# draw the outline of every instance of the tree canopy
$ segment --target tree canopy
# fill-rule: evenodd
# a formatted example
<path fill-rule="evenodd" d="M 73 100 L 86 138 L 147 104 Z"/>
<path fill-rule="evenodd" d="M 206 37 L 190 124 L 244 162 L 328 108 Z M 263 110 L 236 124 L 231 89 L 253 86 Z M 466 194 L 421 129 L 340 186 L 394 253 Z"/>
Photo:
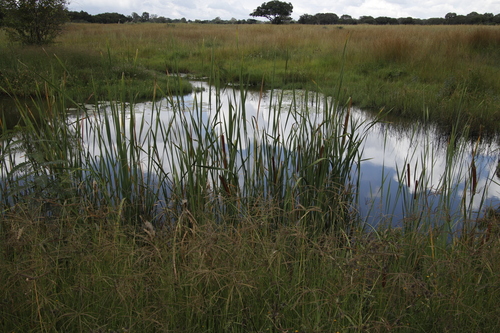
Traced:
<path fill-rule="evenodd" d="M 484 25 L 500 25 L 500 14 L 472 12 L 466 15 L 459 15 L 455 13 L 447 13 L 445 17 L 423 19 L 408 17 L 403 17 L 395 18 L 384 16 L 375 17 L 371 16 L 362 16 L 357 19 L 347 14 L 339 15 L 332 13 L 303 14 L 296 23 L 303 24 L 326 25 L 336 24 L 341 25 L 370 24 L 368 25 L 442 25 L 446 24 L 451 25 L 465 24 Z M 260 22 L 255 19 L 235 19 L 237 18 L 226 19 L 219 17 L 209 20 L 188 20 L 185 18 L 177 18 L 173 19 L 145 12 L 141 14 L 135 12 L 127 16 L 116 13 L 105 13 L 93 15 L 83 11 L 78 12 L 74 11 L 68 11 L 68 16 L 72 22 L 87 23 L 125 23 L 129 22 L 140 23 L 188 23 L 211 24 L 256 24 Z M 278 19 L 276 23 L 283 23 L 287 22 L 294 23 L 288 15 L 287 14 L 281 22 Z M 0 0 L 0 27 L 2 24 L 2 9 L 1 5 L 4 0 Z M 264 13 L 263 17 L 269 18 L 272 22 L 275 17 Z M 260 13 L 256 10 L 250 16 L 260 16 Z"/>
<path fill-rule="evenodd" d="M 41 45 L 52 42 L 62 31 L 63 24 L 68 21 L 67 11 L 68 0 L 0 0 L 0 11 L 3 12 L 3 26 L 11 40 L 20 42 L 24 44 Z"/>
<path fill-rule="evenodd" d="M 270 20 L 274 24 L 282 24 L 291 21 L 291 17 L 290 16 L 293 10 L 293 4 L 284 2 L 278 0 L 274 0 L 263 4 L 255 9 L 250 15 L 254 17 L 264 17 Z"/>
<path fill-rule="evenodd" d="M 298 21 L 298 23 L 303 24 L 318 24 L 322 25 L 331 24 L 337 24 L 339 21 L 339 16 L 333 13 L 319 13 L 314 15 L 305 14 L 300 17 Z"/>

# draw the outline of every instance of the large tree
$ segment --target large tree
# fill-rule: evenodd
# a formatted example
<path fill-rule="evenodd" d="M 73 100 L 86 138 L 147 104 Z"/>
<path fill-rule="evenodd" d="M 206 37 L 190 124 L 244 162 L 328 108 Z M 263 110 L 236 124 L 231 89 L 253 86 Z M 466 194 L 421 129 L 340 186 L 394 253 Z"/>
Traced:
<path fill-rule="evenodd" d="M 62 31 L 63 24 L 68 21 L 67 12 L 67 8 L 68 0 L 0 0 L 0 5 L 3 9 L 4 16 L 3 21 L 3 28 L 6 29 L 8 35 L 11 40 L 31 45 L 40 45 L 47 44 L 53 41 Z"/>
<path fill-rule="evenodd" d="M 284 2 L 278 0 L 274 0 L 263 4 L 255 9 L 250 15 L 254 17 L 264 17 L 270 20 L 274 24 L 282 24 L 286 22 L 291 21 L 291 17 L 290 16 L 293 10 L 293 4 Z"/>

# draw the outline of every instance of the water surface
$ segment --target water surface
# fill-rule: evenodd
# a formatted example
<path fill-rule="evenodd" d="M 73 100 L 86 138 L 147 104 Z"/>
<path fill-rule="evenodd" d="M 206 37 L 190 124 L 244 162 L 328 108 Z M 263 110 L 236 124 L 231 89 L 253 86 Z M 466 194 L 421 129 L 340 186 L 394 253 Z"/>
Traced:
<path fill-rule="evenodd" d="M 417 215 L 427 215 L 427 220 L 442 219 L 442 211 L 437 208 L 445 202 L 451 209 L 445 217 L 453 223 L 482 216 L 486 207 L 496 207 L 500 202 L 500 186 L 495 173 L 498 161 L 498 145 L 494 139 L 487 142 L 461 140 L 455 146 L 458 153 L 452 158 L 448 153 L 450 139 L 433 126 L 418 124 L 401 124 L 382 120 L 371 127 L 362 145 L 362 162 L 359 166 L 360 177 L 357 183 L 358 209 L 362 217 L 372 225 L 383 223 L 395 225 L 405 224 L 405 218 Z M 159 122 L 173 127 L 172 134 L 167 142 L 155 142 L 159 147 L 178 144 L 187 139 L 178 118 L 174 117 L 175 112 L 196 113 L 190 117 L 185 117 L 183 121 L 201 123 L 203 128 L 223 134 L 230 124 L 230 119 L 236 108 L 243 108 L 246 120 L 241 129 L 250 142 L 263 131 L 276 131 L 285 138 L 294 128 L 298 119 L 286 115 L 290 107 L 302 107 L 310 121 L 318 124 L 323 121 L 322 113 L 313 110 L 321 110 L 324 98 L 319 95 L 300 92 L 246 92 L 243 99 L 240 91 L 229 87 L 218 90 L 203 82 L 192 82 L 195 88 L 192 94 L 172 100 L 138 103 L 133 106 L 135 115 L 142 115 L 150 127 Z M 175 156 L 169 156 L 168 149 L 160 148 L 162 164 L 166 171 L 177 167 L 178 161 Z M 353 121 L 371 123 L 374 118 L 374 113 L 352 108 Z M 251 149 L 243 143 L 240 148 L 243 157 L 251 154 Z M 99 107 L 109 113 L 112 107 L 106 102 Z M 143 160 L 148 161 L 148 149 L 144 148 Z M 472 172 L 476 174 L 477 183 L 472 184 Z M 282 113 L 277 124 L 276 110 Z"/>

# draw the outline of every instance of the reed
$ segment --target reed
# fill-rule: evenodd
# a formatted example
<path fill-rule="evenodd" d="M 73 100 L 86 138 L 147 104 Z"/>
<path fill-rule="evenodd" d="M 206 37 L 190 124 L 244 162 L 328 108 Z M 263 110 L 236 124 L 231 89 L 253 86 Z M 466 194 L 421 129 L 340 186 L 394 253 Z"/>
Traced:
<path fill-rule="evenodd" d="M 133 96 L 128 95 L 126 77 L 109 87 L 108 104 L 97 103 L 91 108 L 80 105 L 74 113 L 69 114 L 67 101 L 78 105 L 64 89 L 49 81 L 39 87 L 31 108 L 18 101 L 23 126 L 10 137 L 12 149 L 4 149 L 4 160 L 17 160 L 13 169 L 4 164 L 3 173 L 11 181 L 5 185 L 3 201 L 10 207 L 18 204 L 10 189 L 23 193 L 23 198 L 43 197 L 62 206 L 67 198 L 57 193 L 67 186 L 68 196 L 92 207 L 114 207 L 120 211 L 120 224 L 141 225 L 145 220 L 171 228 L 171 219 L 165 218 L 172 212 L 189 211 L 195 220 L 209 212 L 213 221 L 236 223 L 252 211 L 254 203 L 270 203 L 283 213 L 271 218 L 267 226 L 274 229 L 283 224 L 301 224 L 313 234 L 348 232 L 357 226 L 353 205 L 355 196 L 352 170 L 359 164 L 363 138 L 362 125 L 350 118 L 349 107 L 339 104 L 340 99 L 324 98 L 315 93 L 285 95 L 283 90 L 270 91 L 272 103 L 248 125 L 245 107 L 246 91 L 241 89 L 223 109 L 219 90 L 223 88 L 213 59 L 215 99 L 214 109 L 205 109 L 207 101 L 195 101 L 188 110 L 182 97 L 170 97 L 152 104 L 151 109 L 136 113 Z M 155 85 L 159 97 L 170 93 Z M 162 113 L 165 107 L 170 110 L 166 122 Z M 311 109 L 310 100 L 317 101 Z M 49 204 L 47 214 L 53 213 Z M 20 148 L 22 156 L 15 155 Z"/>

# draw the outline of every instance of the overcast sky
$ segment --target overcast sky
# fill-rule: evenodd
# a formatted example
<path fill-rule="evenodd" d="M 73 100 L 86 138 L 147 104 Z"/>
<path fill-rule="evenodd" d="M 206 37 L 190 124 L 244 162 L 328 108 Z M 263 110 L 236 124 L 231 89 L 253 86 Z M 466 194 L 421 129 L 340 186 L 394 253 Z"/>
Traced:
<path fill-rule="evenodd" d="M 450 0 L 446 1 L 434 0 L 337 0 L 330 1 L 323 0 L 284 0 L 291 3 L 294 7 L 292 17 L 297 20 L 302 14 L 333 13 L 340 15 L 347 14 L 355 18 L 362 16 L 386 16 L 394 18 L 405 17 L 421 18 L 444 17 L 448 12 L 453 12 L 459 15 L 465 15 L 471 12 L 500 14 L 500 0 Z M 244 1 L 230 0 L 71 0 L 69 9 L 73 11 L 85 11 L 93 15 L 106 12 L 115 12 L 126 15 L 136 12 L 140 15 L 144 12 L 174 19 L 185 18 L 189 20 L 209 20 L 219 17 L 224 20 L 228 20 L 232 18 L 241 19 L 248 19 L 251 12 L 265 1 L 261 0 L 248 0 Z"/>

